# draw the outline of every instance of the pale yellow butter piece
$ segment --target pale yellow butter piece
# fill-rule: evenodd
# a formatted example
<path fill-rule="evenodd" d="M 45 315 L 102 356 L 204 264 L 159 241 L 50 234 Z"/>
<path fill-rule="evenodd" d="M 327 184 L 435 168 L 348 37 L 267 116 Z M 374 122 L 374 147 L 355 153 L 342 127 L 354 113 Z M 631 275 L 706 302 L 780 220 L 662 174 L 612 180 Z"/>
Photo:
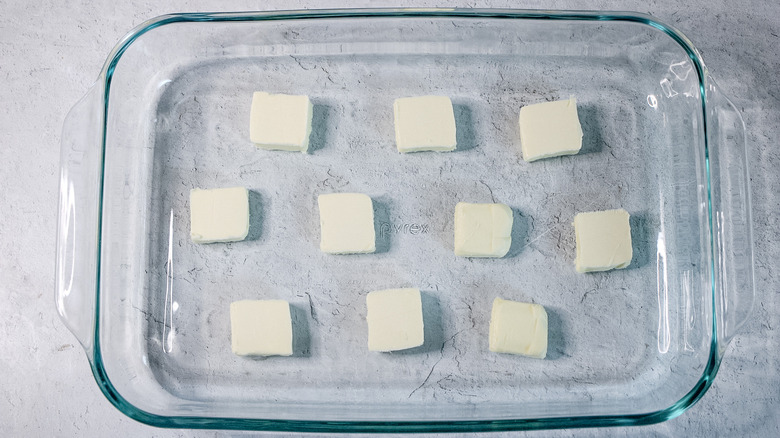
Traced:
<path fill-rule="evenodd" d="M 573 97 L 569 99 L 530 105 L 521 108 L 519 118 L 521 148 L 524 160 L 529 162 L 545 158 L 575 154 L 581 150 L 583 134 L 577 112 L 576 99 Z"/>
<path fill-rule="evenodd" d="M 513 212 L 507 205 L 496 203 L 481 204 L 460 202 L 456 205 L 454 223 L 454 250 L 456 255 L 467 257 L 503 257 L 509 251 L 511 244 L 511 237 L 513 222 Z"/>
<path fill-rule="evenodd" d="M 228 242 L 244 240 L 249 232 L 249 209 L 248 190 L 243 187 L 234 187 L 232 188 L 206 189 L 191 189 L 190 194 L 190 230 L 191 240 L 196 243 Z"/>
<path fill-rule="evenodd" d="M 299 95 L 272 94 L 265 92 L 254 92 L 252 101 L 250 119 L 250 139 L 257 146 L 264 149 L 269 149 L 306 152 L 308 150 L 311 131 L 313 107 L 308 96 Z"/>
<path fill-rule="evenodd" d="M 365 194 L 355 193 L 322 194 L 318 198 L 321 232 L 320 250 L 324 252 L 334 254 L 373 253 L 376 250 L 373 205 L 371 198 Z"/>
<path fill-rule="evenodd" d="M 548 317 L 545 309 L 541 305 L 504 300 L 500 298 L 494 298 L 489 329 L 489 349 L 494 352 L 515 354 L 542 359 L 546 357 L 548 342 Z"/>
<path fill-rule="evenodd" d="M 368 293 L 366 298 L 367 306 L 368 340 L 368 347 L 370 351 L 379 351 L 383 352 L 401 350 L 421 346 L 424 342 L 424 327 L 421 296 L 419 289 L 413 288 L 405 288 L 376 291 Z"/>
<path fill-rule="evenodd" d="M 292 339 L 292 323 L 289 302 L 282 300 L 243 300 L 230 303 L 230 309 L 232 350 L 236 355 L 245 356 L 270 356 L 274 355 L 289 356 L 293 354 Z"/>
<path fill-rule="evenodd" d="M 435 151 L 453 151 L 456 147 L 456 127 L 452 102 L 448 96 L 420 96 L 395 99 L 394 105 L 395 127 L 396 144 L 399 152 Z"/>
<path fill-rule="evenodd" d="M 623 209 L 580 213 L 575 216 L 574 221 L 576 244 L 576 271 L 581 272 L 589 272 L 625 268 L 630 264 L 633 255 L 629 213 Z"/>

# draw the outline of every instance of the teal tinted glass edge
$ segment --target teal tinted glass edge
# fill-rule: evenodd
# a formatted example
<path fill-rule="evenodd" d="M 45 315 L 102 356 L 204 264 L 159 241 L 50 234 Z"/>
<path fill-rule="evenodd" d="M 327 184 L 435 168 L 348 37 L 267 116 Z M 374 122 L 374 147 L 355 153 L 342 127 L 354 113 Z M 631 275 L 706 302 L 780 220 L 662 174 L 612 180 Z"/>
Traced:
<path fill-rule="evenodd" d="M 105 155 L 108 101 L 114 69 L 125 51 L 136 39 L 155 28 L 172 23 L 287 20 L 321 18 L 431 17 L 517 19 L 635 22 L 653 27 L 665 33 L 681 46 L 691 59 L 699 79 L 703 120 L 705 167 L 708 207 L 708 219 L 711 254 L 710 270 L 712 302 L 712 338 L 708 362 L 699 380 L 687 394 L 666 409 L 642 414 L 595 416 L 557 417 L 530 419 L 448 421 L 334 421 L 194 417 L 186 416 L 161 416 L 147 412 L 132 405 L 118 392 L 108 377 L 103 364 L 100 346 L 100 272 L 105 162 L 100 171 L 98 209 L 98 246 L 96 250 L 97 269 L 96 278 L 93 359 L 90 363 L 95 380 L 106 398 L 118 409 L 130 418 L 155 427 L 269 431 L 382 433 L 395 432 L 464 432 L 532 430 L 593 427 L 633 426 L 659 423 L 679 416 L 699 400 L 710 387 L 717 373 L 721 358 L 718 353 L 715 277 L 712 201 L 706 109 L 706 69 L 697 51 L 688 38 L 674 28 L 641 13 L 602 11 L 567 11 L 458 9 L 335 9 L 329 10 L 229 13 L 192 13 L 164 15 L 147 21 L 128 33 L 112 50 L 99 77 L 104 85 L 103 119 L 101 149 L 101 160 Z"/>

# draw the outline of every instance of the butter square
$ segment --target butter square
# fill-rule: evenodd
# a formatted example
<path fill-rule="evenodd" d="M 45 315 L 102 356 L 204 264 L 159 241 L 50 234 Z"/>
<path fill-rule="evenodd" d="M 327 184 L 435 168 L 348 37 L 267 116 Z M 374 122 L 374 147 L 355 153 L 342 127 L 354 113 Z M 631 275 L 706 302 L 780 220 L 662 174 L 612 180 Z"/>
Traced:
<path fill-rule="evenodd" d="M 308 96 L 299 95 L 272 94 L 265 92 L 254 92 L 252 101 L 250 119 L 250 139 L 257 146 L 264 149 L 295 151 L 306 152 L 308 149 L 312 123 L 313 106 Z"/>
<path fill-rule="evenodd" d="M 367 294 L 368 347 L 370 351 L 379 351 L 383 352 L 401 350 L 421 346 L 424 342 L 424 327 L 420 289 L 411 288 L 375 291 Z"/>
<path fill-rule="evenodd" d="M 548 316 L 543 306 L 536 304 L 524 303 L 494 298 L 489 329 L 489 351 L 500 353 L 508 353 L 542 359 L 546 357 L 548 342 Z"/>
<path fill-rule="evenodd" d="M 292 341 L 292 323 L 289 302 L 282 300 L 243 300 L 230 303 L 230 307 L 232 351 L 237 355 L 244 356 L 270 356 L 274 355 L 289 356 L 293 354 Z"/>
<path fill-rule="evenodd" d="M 576 244 L 576 271 L 581 272 L 590 272 L 624 268 L 629 265 L 633 255 L 630 225 L 628 212 L 623 209 L 580 213 L 575 216 L 574 221 Z"/>
<path fill-rule="evenodd" d="M 511 237 L 513 222 L 513 214 L 511 209 L 503 204 L 480 204 L 460 202 L 456 205 L 454 221 L 454 251 L 456 255 L 467 257 L 502 257 L 507 254 L 511 245 Z"/>
<path fill-rule="evenodd" d="M 190 194 L 190 230 L 191 240 L 196 243 L 228 242 L 244 240 L 249 232 L 249 203 L 248 190 L 243 187 L 234 187 L 232 188 L 206 189 L 191 189 Z"/>
<path fill-rule="evenodd" d="M 394 105 L 395 129 L 396 144 L 398 151 L 403 153 L 421 151 L 453 151 L 456 147 L 456 127 L 452 103 L 449 97 L 443 96 L 420 96 L 395 99 Z"/>
<path fill-rule="evenodd" d="M 521 149 L 524 160 L 530 162 L 540 159 L 578 153 L 581 149 L 583 134 L 577 112 L 576 99 L 573 97 L 569 99 L 530 105 L 521 108 L 519 118 Z"/>
<path fill-rule="evenodd" d="M 320 250 L 326 253 L 337 254 L 372 253 L 376 251 L 373 205 L 371 198 L 365 194 L 355 193 L 336 193 L 320 195 L 318 199 L 320 218 L 321 233 Z"/>

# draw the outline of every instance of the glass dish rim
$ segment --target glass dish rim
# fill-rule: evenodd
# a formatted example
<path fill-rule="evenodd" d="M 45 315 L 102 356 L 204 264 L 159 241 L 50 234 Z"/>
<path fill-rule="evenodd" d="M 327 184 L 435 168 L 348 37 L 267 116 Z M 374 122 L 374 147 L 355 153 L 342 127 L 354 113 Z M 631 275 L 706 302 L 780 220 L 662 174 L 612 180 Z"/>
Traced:
<path fill-rule="evenodd" d="M 174 428 L 307 432 L 348 432 L 361 433 L 466 432 L 531 430 L 592 427 L 636 426 L 659 423 L 679 416 L 697 402 L 711 386 L 720 364 L 716 308 L 712 308 L 712 334 L 708 361 L 697 383 L 678 401 L 665 409 L 639 414 L 559 417 L 496 420 L 350 421 L 266 419 L 158 415 L 139 409 L 124 398 L 110 380 L 104 367 L 100 347 L 100 305 L 95 305 L 91 368 L 98 386 L 108 400 L 122 413 L 135 420 L 155 427 Z M 181 13 L 162 15 L 146 21 L 127 33 L 114 47 L 107 58 L 96 83 L 103 88 L 102 123 L 100 137 L 101 158 L 105 156 L 107 119 L 110 88 L 115 68 L 125 51 L 142 35 L 158 27 L 175 23 L 212 22 L 243 22 L 305 19 L 403 17 L 514 19 L 570 21 L 634 22 L 656 28 L 674 40 L 687 53 L 698 76 L 703 118 L 703 132 L 707 133 L 707 100 L 705 83 L 708 73 L 699 53 L 690 40 L 678 30 L 646 14 L 635 12 L 566 10 L 560 11 L 517 9 L 403 8 L 384 8 L 380 9 L 322 9 L 281 11 Z M 714 247 L 711 176 L 709 162 L 708 135 L 703 135 L 710 249 Z M 100 249 L 102 245 L 102 212 L 97 219 L 98 250 L 97 255 L 95 302 L 100 304 Z M 103 202 L 105 169 L 102 165 L 99 170 L 98 211 L 103 212 Z M 712 255 L 710 261 L 712 303 L 716 302 L 715 264 Z"/>

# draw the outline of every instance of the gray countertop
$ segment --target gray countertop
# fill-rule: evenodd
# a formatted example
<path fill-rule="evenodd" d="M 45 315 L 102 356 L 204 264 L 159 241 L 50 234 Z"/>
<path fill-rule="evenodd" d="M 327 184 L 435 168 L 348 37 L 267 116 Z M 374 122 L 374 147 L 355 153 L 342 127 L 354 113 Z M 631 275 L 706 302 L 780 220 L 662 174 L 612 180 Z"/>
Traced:
<path fill-rule="evenodd" d="M 212 5 L 204 1 L 155 2 L 142 0 L 123 2 L 4 2 L 0 23 L 0 76 L 5 80 L 0 92 L 3 109 L 0 119 L 0 348 L 0 430 L 7 436 L 212 436 L 222 432 L 156 429 L 136 422 L 119 413 L 102 395 L 94 381 L 84 351 L 57 317 L 53 297 L 54 257 L 60 133 L 66 113 L 95 80 L 109 51 L 127 31 L 149 18 L 169 12 L 257 10 L 257 2 L 233 1 Z M 771 267 L 780 257 L 780 221 L 771 218 L 780 211 L 780 151 L 777 140 L 780 127 L 780 3 L 767 1 L 730 2 L 723 0 L 625 2 L 565 0 L 542 2 L 455 2 L 433 1 L 353 2 L 291 0 L 266 2 L 264 9 L 353 6 L 445 6 L 628 10 L 648 13 L 679 28 L 694 42 L 725 94 L 730 97 L 745 118 L 751 172 L 755 234 L 756 299 L 752 316 L 728 348 L 715 382 L 702 400 L 681 416 L 661 424 L 627 428 L 547 431 L 528 434 L 539 436 L 780 436 L 780 278 Z"/>

